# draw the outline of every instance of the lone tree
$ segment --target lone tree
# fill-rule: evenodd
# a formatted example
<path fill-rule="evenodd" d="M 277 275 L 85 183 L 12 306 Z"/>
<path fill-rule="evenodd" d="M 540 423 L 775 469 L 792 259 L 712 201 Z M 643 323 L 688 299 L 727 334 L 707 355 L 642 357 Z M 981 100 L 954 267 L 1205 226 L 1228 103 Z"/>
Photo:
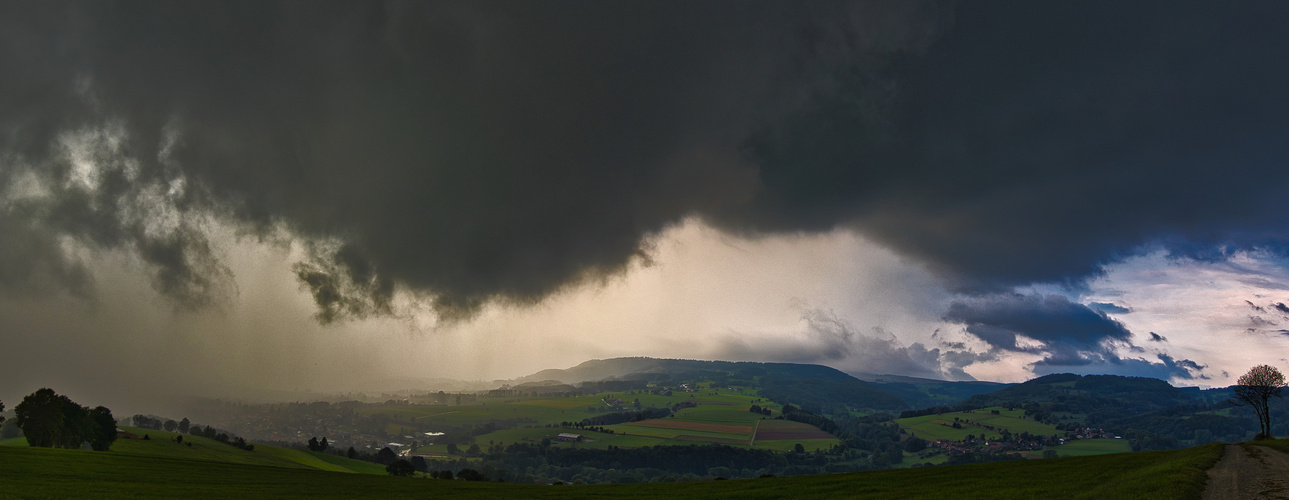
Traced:
<path fill-rule="evenodd" d="M 1261 428 L 1261 432 L 1255 439 L 1271 439 L 1269 401 L 1271 397 L 1280 397 L 1286 385 L 1285 376 L 1277 369 L 1268 365 L 1257 365 L 1237 380 L 1237 384 L 1234 388 L 1235 397 L 1231 400 L 1236 405 L 1252 407 L 1257 415 Z"/>

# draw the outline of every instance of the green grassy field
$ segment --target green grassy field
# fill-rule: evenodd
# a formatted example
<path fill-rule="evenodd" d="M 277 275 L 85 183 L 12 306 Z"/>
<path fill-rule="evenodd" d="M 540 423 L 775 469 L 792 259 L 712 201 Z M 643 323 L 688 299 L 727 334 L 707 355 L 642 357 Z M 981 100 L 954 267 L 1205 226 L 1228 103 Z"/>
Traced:
<path fill-rule="evenodd" d="M 1058 435 L 1063 433 L 1052 426 L 1024 418 L 1024 410 L 1010 410 L 1000 407 L 993 407 L 964 412 L 952 412 L 941 414 L 899 419 L 895 421 L 908 432 L 920 438 L 928 440 L 948 439 L 958 441 L 970 435 L 992 439 L 1000 436 L 1003 428 L 1014 434 L 1025 432 L 1035 435 Z M 955 417 L 959 419 L 960 429 L 952 428 Z M 998 430 L 985 429 L 982 425 L 992 426 Z M 993 414 L 991 410 L 998 410 L 999 414 Z"/>
<path fill-rule="evenodd" d="M 0 446 L 18 446 L 25 447 L 29 445 L 29 444 L 24 437 L 18 437 L 16 438 L 9 438 L 0 440 Z"/>
<path fill-rule="evenodd" d="M 1084 456 L 1114 453 L 1123 453 L 1131 451 L 1131 446 L 1128 439 L 1088 439 L 1067 442 L 1066 444 L 1051 448 L 1057 451 L 1058 455 L 1062 457 L 1073 456 Z"/>
<path fill-rule="evenodd" d="M 921 456 L 924 452 L 909 452 L 905 451 L 902 463 L 893 467 L 898 468 L 909 468 L 915 465 L 929 464 L 936 465 L 942 464 L 949 460 L 949 455 L 941 453 L 925 457 Z"/>
<path fill-rule="evenodd" d="M 305 451 L 300 453 L 306 453 L 315 457 L 320 460 L 343 468 L 350 472 L 363 474 L 386 475 L 387 473 L 384 466 L 374 463 L 361 461 L 324 453 Z M 258 444 L 256 450 L 259 450 Z"/>
<path fill-rule="evenodd" d="M 463 482 L 339 473 L 311 469 L 264 466 L 121 453 L 5 447 L 0 449 L 0 477 L 6 478 L 0 498 L 259 498 L 316 497 L 320 498 L 442 496 L 458 498 L 492 498 L 506 496 L 526 498 L 695 498 L 740 498 L 859 497 L 880 499 L 957 498 L 971 499 L 1052 498 L 1115 498 L 1176 499 L 1199 498 L 1207 469 L 1221 457 L 1222 445 L 1215 444 L 1175 451 L 1152 452 L 842 474 L 688 483 L 576 486 L 550 486 Z"/>

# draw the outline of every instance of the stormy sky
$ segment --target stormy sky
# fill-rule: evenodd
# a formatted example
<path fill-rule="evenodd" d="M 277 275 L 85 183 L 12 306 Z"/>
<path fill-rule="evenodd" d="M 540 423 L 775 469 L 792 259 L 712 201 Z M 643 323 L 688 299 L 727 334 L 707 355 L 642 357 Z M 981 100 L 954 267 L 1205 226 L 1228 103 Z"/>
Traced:
<path fill-rule="evenodd" d="M 1158 377 L 1180 385 L 1225 385 L 1256 363 L 1284 366 L 1289 337 L 1289 219 L 1282 214 L 1289 170 L 1289 9 L 1283 2 L 1004 2 L 1000 1 L 612 2 L 67 2 L 0 2 L 0 343 L 11 356 L 0 365 L 0 401 L 49 384 L 85 401 L 138 393 L 225 395 L 241 391 L 352 390 L 434 377 L 505 379 L 598 357 L 633 355 L 822 363 L 845 370 L 942 378 L 1014 381 L 1049 372 L 1108 373 Z"/>

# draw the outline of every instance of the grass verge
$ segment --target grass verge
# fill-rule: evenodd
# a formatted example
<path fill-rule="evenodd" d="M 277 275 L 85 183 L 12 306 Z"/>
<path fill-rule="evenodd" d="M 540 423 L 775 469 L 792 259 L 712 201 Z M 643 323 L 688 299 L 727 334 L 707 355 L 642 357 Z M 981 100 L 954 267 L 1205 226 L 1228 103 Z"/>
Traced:
<path fill-rule="evenodd" d="M 456 498 L 493 498 L 508 496 L 523 498 L 835 498 L 915 499 L 920 498 L 1008 499 L 1033 498 L 1117 498 L 1172 499 L 1201 498 L 1207 470 L 1222 457 L 1221 443 L 1180 450 L 856 473 L 689 483 L 623 485 L 557 486 L 481 483 L 390 477 L 143 456 L 123 453 L 0 447 L 0 476 L 6 480 L 0 498 L 173 498 L 404 497 L 452 496 Z"/>

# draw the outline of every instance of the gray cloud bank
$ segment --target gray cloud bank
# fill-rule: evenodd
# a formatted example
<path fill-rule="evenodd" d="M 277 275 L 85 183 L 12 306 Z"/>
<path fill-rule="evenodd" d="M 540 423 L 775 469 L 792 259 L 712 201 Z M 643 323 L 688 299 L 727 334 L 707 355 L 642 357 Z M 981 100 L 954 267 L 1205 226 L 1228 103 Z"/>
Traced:
<path fill-rule="evenodd" d="M 752 360 L 825 364 L 849 371 L 879 374 L 888 374 L 954 380 L 975 380 L 963 370 L 967 365 L 997 359 L 993 353 L 978 354 L 967 350 L 961 345 L 946 344 L 929 348 L 919 341 L 905 346 L 893 335 L 879 327 L 874 327 L 870 334 L 859 330 L 850 322 L 830 310 L 808 309 L 802 312 L 803 330 L 799 337 L 769 336 L 761 337 L 744 332 L 725 337 L 714 354 L 719 359 Z"/>
<path fill-rule="evenodd" d="M 1155 353 L 1156 362 L 1147 359 L 1122 357 L 1118 352 L 1121 347 L 1136 353 L 1144 353 L 1145 349 L 1135 346 L 1131 341 L 1133 334 L 1123 324 L 1090 307 L 1071 302 L 1061 294 L 1000 294 L 978 297 L 953 303 L 944 318 L 948 322 L 964 325 L 965 331 L 988 344 L 992 353 L 1028 353 L 1042 356 L 1033 364 L 1036 374 L 1067 372 L 1096 373 L 1112 372 L 1126 375 L 1149 376 L 1166 380 L 1179 379 L 1208 378 L 1203 372 L 1205 366 L 1188 359 L 1176 360 L 1165 353 Z M 1165 341 L 1163 337 L 1151 332 L 1148 341 Z"/>
<path fill-rule="evenodd" d="M 49 285 L 90 294 L 87 274 L 66 246 L 128 250 L 150 266 L 154 288 L 184 306 L 201 307 L 230 292 L 226 268 L 212 251 L 202 217 L 221 217 L 262 238 L 284 231 L 309 242 L 310 254 L 294 268 L 325 320 L 389 313 L 397 287 L 430 294 L 443 317 L 467 317 L 489 299 L 530 304 L 573 284 L 619 272 L 634 258 L 647 258 L 649 237 L 690 214 L 731 232 L 816 231 L 847 225 L 929 265 L 961 290 L 984 293 L 1027 282 L 1076 282 L 1144 244 L 1163 241 L 1180 253 L 1252 246 L 1283 247 L 1286 225 L 1278 210 L 1289 178 L 1289 93 L 1288 6 L 1280 3 L 816 2 L 258 2 L 10 2 L 0 6 L 0 149 L 1 230 L 0 283 L 14 291 Z M 997 348 L 1017 348 L 1010 332 L 1054 336 L 1069 345 L 1128 338 L 1120 325 L 1072 306 L 1036 304 L 1037 309 L 1094 328 L 1084 333 L 1049 328 L 1036 316 L 995 322 L 996 308 L 959 307 L 948 314 Z"/>

